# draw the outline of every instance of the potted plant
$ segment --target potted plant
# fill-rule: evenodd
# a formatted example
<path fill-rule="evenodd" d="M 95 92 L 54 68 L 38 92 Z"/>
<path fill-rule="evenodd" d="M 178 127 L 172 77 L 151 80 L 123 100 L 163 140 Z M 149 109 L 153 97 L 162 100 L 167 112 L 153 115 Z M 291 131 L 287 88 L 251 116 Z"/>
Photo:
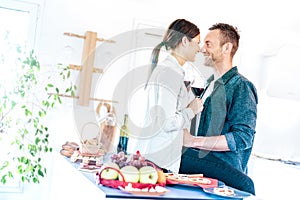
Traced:
<path fill-rule="evenodd" d="M 9 80 L 12 82 L 8 85 L 7 81 L 0 80 L 0 150 L 0 182 L 5 185 L 9 179 L 13 179 L 19 181 L 31 183 L 39 183 L 41 178 L 45 176 L 47 172 L 47 168 L 44 164 L 44 155 L 52 152 L 52 148 L 49 143 L 50 131 L 47 126 L 46 116 L 54 108 L 57 103 L 61 104 L 60 91 L 53 83 L 39 79 L 41 66 L 33 50 L 23 58 L 20 57 L 15 60 L 15 64 L 13 80 Z M 60 70 L 58 72 L 60 76 L 55 77 L 65 81 L 70 77 L 70 68 L 58 65 Z M 63 91 L 73 96 L 75 95 L 76 86 L 72 84 Z"/>

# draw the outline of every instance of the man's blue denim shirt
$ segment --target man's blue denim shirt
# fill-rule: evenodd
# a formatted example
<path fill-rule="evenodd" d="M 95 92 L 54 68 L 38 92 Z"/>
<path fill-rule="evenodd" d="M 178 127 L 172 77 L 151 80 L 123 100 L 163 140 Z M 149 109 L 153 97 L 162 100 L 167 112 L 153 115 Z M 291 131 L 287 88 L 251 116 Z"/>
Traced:
<path fill-rule="evenodd" d="M 234 67 L 214 82 L 214 88 L 210 96 L 205 100 L 204 109 L 202 112 L 198 129 L 197 136 L 210 136 L 225 135 L 230 151 L 211 151 L 211 152 L 200 150 L 203 157 L 208 153 L 214 154 L 217 157 L 227 162 L 239 170 L 243 172 L 247 173 L 247 165 L 252 150 L 255 132 L 257 113 L 257 106 L 258 100 L 256 88 L 250 81 L 240 74 L 238 72 L 237 67 Z"/>

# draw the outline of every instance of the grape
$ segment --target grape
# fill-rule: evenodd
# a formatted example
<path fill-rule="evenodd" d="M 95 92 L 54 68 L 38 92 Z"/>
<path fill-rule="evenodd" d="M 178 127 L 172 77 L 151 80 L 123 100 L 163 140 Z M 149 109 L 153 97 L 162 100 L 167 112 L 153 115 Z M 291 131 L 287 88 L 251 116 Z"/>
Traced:
<path fill-rule="evenodd" d="M 134 154 L 133 156 L 132 154 L 132 159 L 134 160 L 138 160 L 139 158 L 139 156 Z"/>
<path fill-rule="evenodd" d="M 128 165 L 131 166 L 133 166 L 139 169 L 144 166 L 150 165 L 148 163 L 148 162 L 145 157 L 141 155 L 139 151 L 136 152 L 136 154 L 132 154 L 131 156 L 126 155 L 123 151 L 120 152 L 116 154 L 111 155 L 111 161 L 119 165 L 120 169 L 121 168 Z"/>
<path fill-rule="evenodd" d="M 110 157 L 113 159 L 117 159 L 118 157 L 118 155 L 116 154 L 114 154 Z"/>
<path fill-rule="evenodd" d="M 133 162 L 133 166 L 138 167 L 136 168 L 140 168 L 140 162 L 138 160 L 134 160 Z"/>
<path fill-rule="evenodd" d="M 119 162 L 119 164 L 118 164 L 120 168 L 121 168 L 127 165 L 126 164 L 125 162 Z"/>
<path fill-rule="evenodd" d="M 139 159 L 142 163 L 143 162 L 146 160 L 145 157 L 141 156 L 140 155 Z"/>
<path fill-rule="evenodd" d="M 122 151 L 121 150 L 118 154 L 119 157 L 124 157 L 125 155 L 126 154 Z"/>

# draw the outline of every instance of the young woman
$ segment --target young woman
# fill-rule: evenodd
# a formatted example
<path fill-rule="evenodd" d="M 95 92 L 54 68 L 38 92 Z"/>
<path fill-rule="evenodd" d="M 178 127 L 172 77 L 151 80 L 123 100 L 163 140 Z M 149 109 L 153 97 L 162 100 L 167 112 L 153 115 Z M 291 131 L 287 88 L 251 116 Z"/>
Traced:
<path fill-rule="evenodd" d="M 188 85 L 185 84 L 184 79 L 185 73 L 182 67 L 186 62 L 194 62 L 196 54 L 200 52 L 200 30 L 196 25 L 184 19 L 177 19 L 170 24 L 163 38 L 163 41 L 154 48 L 151 58 L 151 74 L 146 87 L 149 92 L 148 104 L 152 129 L 144 139 L 143 147 L 141 150 L 145 157 L 160 166 L 174 172 L 178 172 L 180 163 L 181 152 L 181 148 L 183 144 L 183 128 L 190 129 L 191 119 L 203 109 L 203 104 L 201 99 L 195 97 L 190 90 Z M 161 62 L 159 62 L 159 55 L 164 47 L 167 51 L 167 57 Z"/>

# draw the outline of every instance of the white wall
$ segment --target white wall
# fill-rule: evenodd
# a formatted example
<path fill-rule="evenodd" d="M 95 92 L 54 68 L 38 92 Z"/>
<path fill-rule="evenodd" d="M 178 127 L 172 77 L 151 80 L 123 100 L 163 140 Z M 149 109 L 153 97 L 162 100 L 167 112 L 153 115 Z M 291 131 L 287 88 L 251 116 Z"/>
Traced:
<path fill-rule="evenodd" d="M 155 0 L 151 1 L 139 0 L 116 0 L 104 1 L 90 0 L 82 1 L 60 0 L 46 0 L 42 2 L 38 45 L 39 55 L 44 66 L 54 66 L 58 63 L 67 63 L 80 64 L 81 60 L 83 40 L 64 36 L 64 31 L 83 35 L 87 30 L 97 32 L 99 37 L 109 39 L 136 28 L 151 25 L 161 27 L 165 27 L 176 18 L 185 18 L 197 24 L 201 30 L 201 37 L 204 38 L 206 31 L 211 24 L 218 22 L 227 22 L 240 28 L 241 40 L 240 48 L 235 59 L 241 73 L 247 76 L 256 86 L 259 91 L 259 107 L 255 150 L 268 154 L 278 153 L 285 157 L 299 160 L 300 150 L 293 141 L 295 141 L 299 131 L 299 115 L 290 113 L 291 109 L 299 114 L 299 101 L 293 100 L 277 99 L 278 95 L 285 97 L 279 93 L 274 97 L 269 97 L 273 87 L 270 81 L 275 69 L 284 70 L 287 66 L 276 66 L 275 62 L 270 62 L 270 56 L 276 58 L 280 48 L 286 44 L 299 44 L 300 26 L 300 17 L 297 13 L 295 2 L 291 0 L 283 1 L 247 1 L 231 0 L 225 1 L 219 0 L 200 2 L 195 0 L 177 1 L 163 1 Z M 125 73 L 129 66 L 122 66 L 117 70 L 120 74 Z M 292 60 L 287 53 L 280 60 Z M 295 66 L 296 72 L 300 71 L 299 63 Z M 97 83 L 100 76 L 94 78 Z M 291 88 L 290 83 L 286 86 Z"/>
<path fill-rule="evenodd" d="M 64 31 L 82 35 L 87 31 L 93 31 L 98 33 L 98 37 L 109 39 L 136 28 L 153 26 L 166 28 L 170 22 L 177 18 L 185 18 L 200 26 L 202 40 L 209 26 L 217 22 L 226 22 L 237 26 L 241 31 L 241 43 L 235 62 L 243 74 L 253 81 L 259 91 L 259 107 L 257 129 L 254 152 L 269 154 L 274 154 L 287 159 L 300 160 L 300 149 L 298 145 L 300 125 L 300 101 L 296 99 L 299 91 L 292 90 L 295 94 L 274 92 L 274 86 L 271 75 L 275 72 L 280 74 L 282 70 L 287 69 L 288 64 L 297 63 L 291 67 L 295 72 L 293 77 L 299 78 L 300 67 L 297 58 L 297 54 L 289 54 L 280 52 L 281 46 L 296 44 L 296 48 L 288 48 L 299 53 L 300 17 L 296 0 L 264 0 L 243 1 L 237 0 L 212 0 L 208 1 L 190 0 L 181 1 L 177 0 L 153 0 L 149 1 L 143 0 L 109 0 L 105 1 L 93 0 L 76 1 L 72 0 L 24 0 L 41 4 L 40 11 L 36 44 L 42 66 L 52 70 L 58 63 L 71 64 L 81 64 L 83 41 L 77 38 L 63 36 Z M 63 105 L 59 107 L 57 112 L 51 116 L 53 134 L 52 140 L 55 148 L 59 148 L 66 141 L 77 141 L 80 128 L 75 127 L 79 116 L 81 124 L 94 119 L 94 109 L 75 106 L 73 100 L 65 99 Z M 121 67 L 115 72 L 119 76 L 131 67 L 126 65 Z M 92 76 L 96 84 L 101 76 Z M 78 72 L 74 72 L 73 77 L 77 80 Z M 273 61 L 280 58 L 280 65 Z M 294 88 L 289 82 L 285 87 Z M 77 119 L 74 115 L 74 107 L 76 108 Z M 290 61 L 285 63 L 285 59 Z M 123 61 L 127 63 L 132 61 Z"/>

